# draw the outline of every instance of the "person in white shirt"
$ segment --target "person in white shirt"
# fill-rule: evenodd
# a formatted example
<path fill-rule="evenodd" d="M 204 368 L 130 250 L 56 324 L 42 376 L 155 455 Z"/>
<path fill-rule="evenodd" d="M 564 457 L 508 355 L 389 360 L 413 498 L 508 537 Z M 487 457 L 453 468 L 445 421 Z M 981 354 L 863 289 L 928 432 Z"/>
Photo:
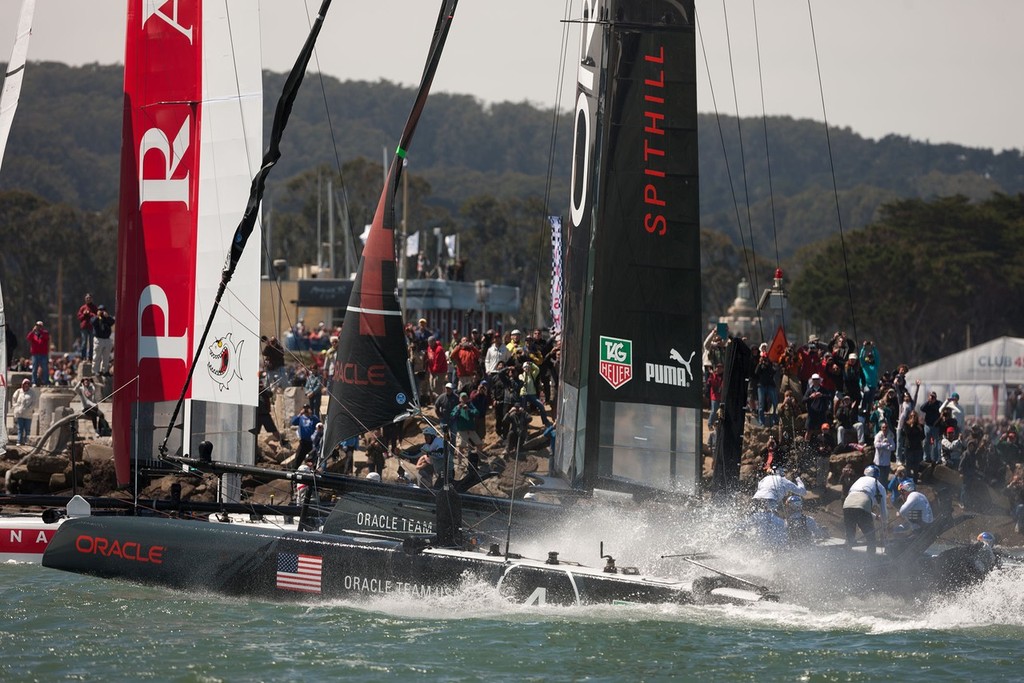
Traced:
<path fill-rule="evenodd" d="M 906 523 L 900 526 L 907 532 L 917 532 L 931 524 L 934 520 L 932 509 L 929 500 L 921 493 L 916 491 L 916 487 L 913 481 L 907 481 L 900 484 L 898 489 L 902 502 L 897 514 Z"/>
<path fill-rule="evenodd" d="M 959 404 L 959 394 L 954 392 L 949 397 L 940 407 L 940 414 L 943 409 L 948 408 L 951 410 L 951 414 L 956 422 L 958 435 L 963 430 L 964 424 L 964 413 Z"/>
<path fill-rule="evenodd" d="M 864 471 L 864 475 L 851 485 L 849 493 L 844 501 L 843 512 L 847 548 L 852 548 L 858 528 L 864 533 L 868 554 L 876 554 L 876 542 L 873 509 L 878 508 L 883 527 L 887 526 L 886 488 L 878 481 L 879 469 L 871 464 Z"/>
<path fill-rule="evenodd" d="M 895 442 L 893 436 L 889 431 L 887 422 L 882 421 L 879 426 L 879 432 L 875 435 L 874 442 L 874 447 L 875 451 L 873 463 L 878 469 L 879 474 L 879 478 L 883 486 L 888 482 L 892 456 L 895 450 Z"/>
<path fill-rule="evenodd" d="M 498 364 L 500 362 L 507 363 L 510 357 L 510 353 L 507 347 L 501 343 L 501 338 L 496 335 L 493 339 L 492 344 L 487 350 L 484 359 L 485 372 L 488 376 L 492 376 L 499 371 Z"/>
<path fill-rule="evenodd" d="M 28 444 L 33 414 L 37 403 L 37 396 L 32 388 L 30 379 L 25 378 L 22 382 L 20 388 L 15 391 L 12 398 L 11 413 L 17 424 L 17 445 L 23 445 Z"/>
<path fill-rule="evenodd" d="M 788 495 L 805 496 L 807 492 L 806 487 L 798 475 L 794 482 L 784 476 L 782 468 L 777 468 L 775 472 L 764 477 L 759 483 L 753 498 L 754 504 L 758 509 L 777 510 L 779 505 Z"/>
<path fill-rule="evenodd" d="M 945 436 L 941 440 L 940 445 L 941 463 L 950 467 L 957 468 L 965 450 L 965 444 L 954 427 L 951 426 L 947 428 Z"/>

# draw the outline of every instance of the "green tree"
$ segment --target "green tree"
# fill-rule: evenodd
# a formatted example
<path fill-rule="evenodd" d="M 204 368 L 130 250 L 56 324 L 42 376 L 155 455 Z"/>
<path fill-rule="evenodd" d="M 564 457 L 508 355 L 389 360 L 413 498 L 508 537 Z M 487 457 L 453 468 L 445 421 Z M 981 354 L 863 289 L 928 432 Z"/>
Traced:
<path fill-rule="evenodd" d="M 791 290 L 793 304 L 820 329 L 844 329 L 864 339 L 876 339 L 889 365 L 904 362 L 915 365 L 965 348 L 969 326 L 971 339 L 976 342 L 1004 335 L 1024 334 L 1024 304 L 1016 294 L 1024 280 L 1024 196 L 995 195 L 984 202 L 974 204 L 961 195 L 930 200 L 906 199 L 884 205 L 879 220 L 865 229 L 846 233 L 844 244 L 837 236 L 806 248 L 797 255 L 804 265 Z"/>

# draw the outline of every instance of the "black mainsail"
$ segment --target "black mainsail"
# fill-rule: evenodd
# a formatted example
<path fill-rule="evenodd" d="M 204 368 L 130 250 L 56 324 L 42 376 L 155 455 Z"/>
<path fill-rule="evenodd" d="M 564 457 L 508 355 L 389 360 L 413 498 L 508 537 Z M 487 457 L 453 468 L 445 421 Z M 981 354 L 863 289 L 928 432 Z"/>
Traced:
<path fill-rule="evenodd" d="M 457 6 L 457 0 L 444 0 L 441 5 L 428 55 L 415 100 L 388 171 L 385 183 L 361 257 L 340 336 L 334 375 L 331 380 L 327 425 L 324 443 L 329 450 L 340 441 L 395 421 L 418 410 L 418 398 L 409 365 L 401 309 L 397 296 L 397 264 L 395 250 L 395 201 L 403 169 L 403 163 L 427 98 Z"/>
<path fill-rule="evenodd" d="M 578 72 L 570 224 L 567 252 L 561 400 L 555 467 L 579 486 L 629 490 L 694 490 L 698 480 L 701 426 L 701 320 L 696 89 L 695 17 L 693 0 L 591 0 L 585 4 Z"/>

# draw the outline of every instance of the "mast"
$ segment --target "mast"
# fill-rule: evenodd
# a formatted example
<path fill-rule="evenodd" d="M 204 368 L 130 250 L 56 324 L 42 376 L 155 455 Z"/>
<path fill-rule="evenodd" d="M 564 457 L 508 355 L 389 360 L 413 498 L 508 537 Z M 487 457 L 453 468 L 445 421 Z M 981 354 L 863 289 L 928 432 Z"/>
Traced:
<path fill-rule="evenodd" d="M 699 477 L 701 437 L 701 310 L 697 167 L 696 64 L 693 0 L 585 0 L 578 73 L 573 162 L 566 261 L 560 417 L 554 467 L 578 486 L 640 491 L 655 489 L 694 491 Z"/>
<path fill-rule="evenodd" d="M 387 172 L 385 183 L 361 257 L 341 332 L 336 369 L 331 382 L 327 424 L 324 442 L 327 453 L 341 441 L 397 420 L 418 410 L 418 399 L 408 358 L 401 309 L 398 302 L 395 242 L 396 215 L 395 203 L 403 173 L 403 163 L 426 101 L 457 6 L 457 0 L 443 0 L 414 104 Z"/>

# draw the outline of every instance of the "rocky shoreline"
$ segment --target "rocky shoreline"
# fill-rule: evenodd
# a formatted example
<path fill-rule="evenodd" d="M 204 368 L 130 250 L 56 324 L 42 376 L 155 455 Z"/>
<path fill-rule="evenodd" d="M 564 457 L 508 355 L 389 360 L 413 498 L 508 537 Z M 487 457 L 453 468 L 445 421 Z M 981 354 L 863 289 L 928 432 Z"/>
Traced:
<path fill-rule="evenodd" d="M 42 401 L 33 428 L 34 446 L 9 445 L 7 454 L 0 458 L 0 470 L 9 494 L 71 495 L 73 478 L 77 478 L 76 491 L 82 495 L 131 500 L 131 492 L 117 488 L 110 437 L 97 436 L 88 420 L 78 419 L 74 432 L 67 423 L 43 440 L 42 436 L 53 423 L 72 414 L 69 393 L 52 388 L 40 397 L 50 395 L 47 402 Z M 982 530 L 994 533 L 1002 546 L 1024 547 L 1024 536 L 1016 534 L 1007 499 L 1000 492 L 980 484 L 977 508 L 965 511 L 954 501 L 960 486 L 960 474 L 939 464 L 923 475 L 918 489 L 928 497 L 936 511 L 952 508 L 954 515 L 964 519 L 939 537 L 941 542 L 956 543 L 973 540 Z M 503 449 L 490 422 L 484 442 L 483 467 L 501 472 L 470 490 L 474 493 L 505 498 L 528 491 L 530 474 L 547 475 L 550 452 L 537 419 L 531 430 L 532 437 L 516 467 L 502 458 Z M 850 463 L 858 472 L 872 460 L 870 445 L 862 452 L 830 456 L 829 481 L 823 489 L 817 479 L 816 467 L 810 457 L 792 457 L 786 464 L 791 474 L 801 476 L 809 491 L 805 499 L 807 510 L 835 536 L 842 536 L 842 493 L 837 481 L 844 465 Z M 180 487 L 182 501 L 215 502 L 219 483 L 215 475 L 176 472 L 150 480 L 140 492 L 140 499 L 170 499 L 172 487 Z M 742 505 L 755 488 L 765 469 L 763 454 L 770 431 L 748 423 L 745 433 L 737 502 Z M 241 479 L 244 501 L 256 504 L 287 504 L 293 501 L 292 485 L 286 481 L 262 481 L 248 474 Z M 292 469 L 295 452 L 271 435 L 262 433 L 257 439 L 256 466 L 272 469 Z M 299 398 L 284 392 L 279 396 L 274 411 L 280 425 Z M 384 481 L 399 482 L 399 466 L 410 468 L 410 462 L 391 456 L 385 462 Z M 704 446 L 704 478 L 710 480 L 712 460 L 711 448 Z M 419 428 L 410 422 L 404 445 L 418 443 Z M 355 453 L 356 474 L 365 473 L 365 459 L 361 450 Z M 455 476 L 464 475 L 465 466 L 460 464 Z M 338 463 L 330 463 L 328 471 L 338 471 Z M 800 451 L 799 438 L 794 451 Z"/>

